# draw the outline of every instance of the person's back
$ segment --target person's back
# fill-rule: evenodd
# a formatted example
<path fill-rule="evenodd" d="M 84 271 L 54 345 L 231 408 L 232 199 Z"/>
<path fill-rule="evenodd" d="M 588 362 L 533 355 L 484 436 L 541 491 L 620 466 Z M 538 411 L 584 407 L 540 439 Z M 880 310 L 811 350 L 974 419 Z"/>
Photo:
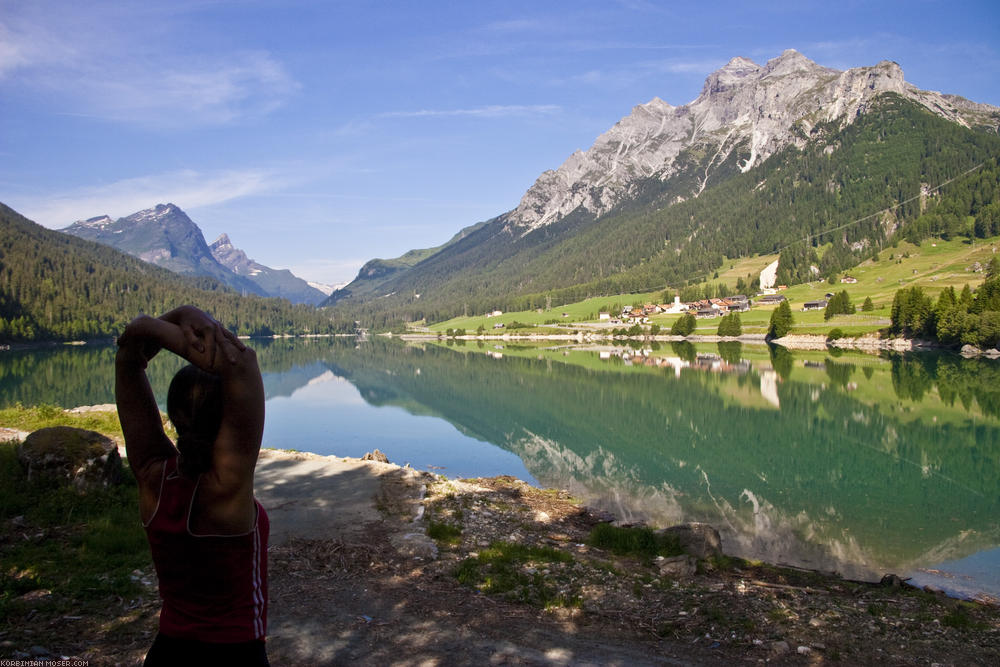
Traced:
<path fill-rule="evenodd" d="M 199 483 L 179 473 L 176 459 L 167 460 L 164 468 L 158 506 L 149 522 L 145 525 L 160 586 L 162 602 L 160 628 L 165 634 L 211 642 L 233 643 L 264 639 L 267 611 L 267 551 L 269 520 L 263 508 L 257 503 L 257 515 L 250 530 L 244 533 L 223 535 L 195 532 L 190 525 L 190 513 Z"/>
<path fill-rule="evenodd" d="M 163 601 L 159 633 L 146 658 L 145 665 L 204 664 L 225 660 L 233 664 L 268 665 L 264 646 L 267 612 L 267 545 L 269 525 L 266 513 L 253 496 L 253 474 L 263 430 L 263 387 L 255 354 L 206 314 L 192 307 L 181 307 L 157 319 L 141 316 L 132 321 L 120 338 L 116 366 L 116 396 L 129 462 L 139 484 L 141 518 L 147 531 Z M 144 371 L 147 361 L 164 347 L 193 363 L 176 374 L 168 395 L 168 413 L 179 435 L 176 449 L 165 435 L 157 406 Z"/>

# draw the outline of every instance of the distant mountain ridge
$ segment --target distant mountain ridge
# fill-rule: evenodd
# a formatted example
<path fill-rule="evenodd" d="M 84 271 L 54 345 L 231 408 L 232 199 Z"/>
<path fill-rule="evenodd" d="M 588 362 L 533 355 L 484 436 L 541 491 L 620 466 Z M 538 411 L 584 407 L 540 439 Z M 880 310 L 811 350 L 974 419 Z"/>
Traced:
<path fill-rule="evenodd" d="M 243 251 L 235 248 L 225 233 L 209 247 L 200 228 L 176 205 L 167 203 L 115 220 L 106 215 L 75 222 L 59 231 L 119 249 L 143 260 L 183 275 L 196 275 L 212 277 L 241 292 L 265 296 L 274 296 L 286 298 L 293 302 L 315 305 L 326 298 L 326 294 L 285 270 L 272 269 L 249 259 Z"/>
<path fill-rule="evenodd" d="M 237 275 L 247 278 L 264 291 L 268 296 L 283 297 L 295 303 L 307 303 L 315 306 L 330 295 L 304 280 L 295 276 L 287 269 L 274 269 L 261 264 L 248 257 L 244 251 L 234 247 L 228 235 L 223 233 L 209 247 L 214 258 L 222 265 Z"/>
<path fill-rule="evenodd" d="M 839 71 L 818 65 L 791 48 L 762 66 L 738 56 L 707 78 L 698 99 L 677 108 L 657 98 L 639 106 L 598 139 L 586 152 L 576 151 L 557 170 L 544 172 L 506 219 L 519 234 L 559 220 L 580 208 L 598 217 L 635 193 L 636 183 L 652 178 L 666 181 L 693 165 L 681 158 L 685 152 L 702 152 L 707 159 L 700 160 L 698 176 L 681 198 L 700 195 L 715 172 L 734 151 L 746 153 L 736 166 L 745 173 L 788 145 L 803 148 L 816 125 L 836 121 L 845 126 L 864 113 L 874 97 L 890 91 L 919 104 L 932 113 L 967 127 L 1000 124 L 1000 109 L 970 102 L 962 98 L 919 89 L 905 81 L 900 66 L 887 60 L 872 66 Z"/>
<path fill-rule="evenodd" d="M 183 303 L 196 303 L 239 335 L 274 335 L 332 333 L 333 325 L 327 314 L 310 306 L 293 304 L 283 299 L 242 296 L 216 279 L 199 275 L 181 275 L 110 246 L 41 227 L 0 202 L 0 342 L 16 341 L 108 339 L 121 333 L 129 321 L 138 313 L 162 313 Z M 93 228 L 104 226 L 110 231 L 112 221 L 98 219 L 90 220 Z"/>
<path fill-rule="evenodd" d="M 708 76 L 699 97 L 677 108 L 657 98 L 636 107 L 584 151 L 575 152 L 557 169 L 544 172 L 515 208 L 465 230 L 444 245 L 366 264 L 352 282 L 323 303 L 343 310 L 345 317 L 393 327 L 404 321 L 445 319 L 466 312 L 526 308 L 589 296 L 675 287 L 706 278 L 728 258 L 776 252 L 803 239 L 813 248 L 802 249 L 799 266 L 815 265 L 824 275 L 855 264 L 920 218 L 922 233 L 959 233 L 963 216 L 973 216 L 984 201 L 957 203 L 947 216 L 925 217 L 940 198 L 933 188 L 1000 156 L 1000 108 L 926 90 L 907 83 L 898 64 L 888 61 L 843 72 L 819 65 L 792 49 L 762 65 L 738 57 Z M 860 225 L 853 223 L 883 209 L 890 213 Z M 831 245 L 820 263 L 814 249 Z"/>

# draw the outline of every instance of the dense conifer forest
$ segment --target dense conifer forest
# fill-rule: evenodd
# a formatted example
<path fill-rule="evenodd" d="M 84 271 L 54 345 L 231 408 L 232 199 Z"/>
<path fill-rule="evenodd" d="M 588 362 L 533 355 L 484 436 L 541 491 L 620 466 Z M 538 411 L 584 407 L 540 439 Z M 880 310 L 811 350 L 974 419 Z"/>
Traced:
<path fill-rule="evenodd" d="M 439 321 L 465 313 L 525 309 L 573 302 L 589 297 L 669 288 L 675 290 L 707 278 L 729 258 L 780 252 L 779 283 L 790 285 L 831 275 L 857 264 L 899 236 L 914 241 L 931 236 L 992 236 L 1000 229 L 1000 138 L 994 133 L 969 129 L 943 119 L 894 94 L 884 94 L 864 116 L 842 129 L 832 123 L 813 128 L 803 149 L 789 147 L 747 173 L 724 168 L 724 175 L 696 198 L 673 203 L 675 182 L 647 181 L 639 201 L 594 221 L 578 213 L 521 237 L 503 230 L 503 217 L 481 227 L 382 286 L 379 299 L 349 297 L 335 307 L 348 320 L 357 319 L 380 329 L 415 320 Z"/>
<path fill-rule="evenodd" d="M 137 313 L 159 314 L 183 303 L 195 304 L 209 312 L 226 326 L 241 335 L 263 335 L 309 333 L 330 333 L 333 328 L 328 316 L 315 308 L 292 304 L 283 299 L 242 296 L 213 279 L 183 277 L 108 247 L 45 229 L 0 203 L 0 341 L 73 340 L 105 338 L 117 335 Z"/>
<path fill-rule="evenodd" d="M 377 286 L 378 291 L 348 296 L 326 311 L 273 299 L 240 296 L 212 279 L 182 277 L 113 250 L 41 228 L 5 206 L 0 209 L 0 341 L 92 339 L 113 336 L 136 312 L 161 312 L 183 302 L 197 303 L 243 335 L 350 332 L 360 323 L 375 330 L 398 329 L 413 321 L 438 322 L 460 314 L 553 307 L 591 297 L 664 289 L 666 301 L 676 292 L 686 295 L 729 259 L 780 252 L 778 283 L 787 285 L 834 276 L 901 238 L 917 242 L 929 236 L 983 238 L 1000 234 L 1000 136 L 951 123 L 896 95 L 886 94 L 850 126 L 821 125 L 803 133 L 804 148 L 786 148 L 746 174 L 735 167 L 743 153 L 737 149 L 699 197 L 680 201 L 677 193 L 690 185 L 683 177 L 664 181 L 654 178 L 643 184 L 636 199 L 595 221 L 578 211 L 555 223 L 520 236 L 505 228 L 505 216 L 467 228 L 443 246 L 425 252 Z M 719 293 L 748 291 L 755 275 L 740 285 L 716 286 Z M 964 318 L 957 339 L 972 337 Z M 957 340 L 946 318 L 944 340 Z M 990 319 L 982 319 L 976 330 L 987 331 Z"/>
<path fill-rule="evenodd" d="M 890 334 L 934 340 L 950 346 L 970 345 L 980 348 L 996 347 L 1000 342 L 1000 260 L 995 256 L 987 266 L 985 282 L 973 293 L 967 284 L 959 294 L 951 287 L 942 290 L 935 302 L 918 286 L 896 291 L 891 310 Z"/>

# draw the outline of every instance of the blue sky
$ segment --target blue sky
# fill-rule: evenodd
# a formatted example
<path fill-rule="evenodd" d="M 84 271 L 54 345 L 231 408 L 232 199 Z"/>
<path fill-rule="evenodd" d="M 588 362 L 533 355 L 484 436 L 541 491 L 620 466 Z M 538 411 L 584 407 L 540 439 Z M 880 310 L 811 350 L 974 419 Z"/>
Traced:
<path fill-rule="evenodd" d="M 656 97 L 679 106 L 696 98 L 707 75 L 738 55 L 761 64 L 792 47 L 823 66 L 845 69 L 894 59 L 910 83 L 1000 106 L 1000 3 L 926 0 L 899 2 L 654 2 L 650 0 L 534 2 L 367 2 L 234 0 L 74 2 L 0 0 L 0 200 L 50 229 L 104 213 L 117 217 L 169 201 L 183 208 L 211 239 L 223 232 L 261 263 L 327 283 L 348 282 L 364 261 L 442 243 L 461 228 L 512 209 L 542 171 L 558 167 L 575 149 L 584 149 L 635 106 Z"/>

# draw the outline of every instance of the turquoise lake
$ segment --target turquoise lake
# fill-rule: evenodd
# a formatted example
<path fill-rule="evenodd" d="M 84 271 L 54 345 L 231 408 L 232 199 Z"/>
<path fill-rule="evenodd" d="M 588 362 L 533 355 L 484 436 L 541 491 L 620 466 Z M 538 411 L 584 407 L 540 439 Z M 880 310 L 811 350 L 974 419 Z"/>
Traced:
<path fill-rule="evenodd" d="M 890 572 L 967 597 L 1000 599 L 1000 363 L 945 354 L 869 355 L 831 351 L 807 352 L 738 344 L 575 347 L 547 344 L 403 342 L 380 338 L 364 341 L 341 339 L 255 340 L 268 397 L 264 446 L 354 457 L 379 448 L 394 462 L 454 477 L 512 475 L 540 486 L 568 489 L 574 496 L 625 521 L 661 526 L 701 520 L 719 528 L 727 554 L 838 573 L 849 579 L 875 580 Z M 113 348 L 106 346 L 58 347 L 0 352 L 0 405 L 50 403 L 67 407 L 113 402 Z M 162 354 L 149 367 L 160 400 L 178 361 Z"/>

